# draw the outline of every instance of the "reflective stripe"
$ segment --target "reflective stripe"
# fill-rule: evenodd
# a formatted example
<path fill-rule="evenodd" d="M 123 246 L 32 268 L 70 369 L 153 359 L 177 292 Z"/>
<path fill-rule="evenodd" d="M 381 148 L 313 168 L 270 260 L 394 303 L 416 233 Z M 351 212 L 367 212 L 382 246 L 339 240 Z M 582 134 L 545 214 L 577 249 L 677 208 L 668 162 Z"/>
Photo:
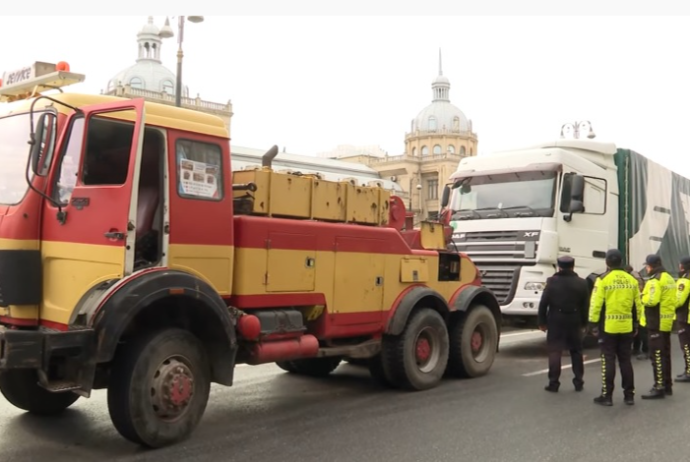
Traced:
<path fill-rule="evenodd" d="M 605 317 L 606 320 L 629 320 L 633 318 L 633 314 L 606 314 Z"/>

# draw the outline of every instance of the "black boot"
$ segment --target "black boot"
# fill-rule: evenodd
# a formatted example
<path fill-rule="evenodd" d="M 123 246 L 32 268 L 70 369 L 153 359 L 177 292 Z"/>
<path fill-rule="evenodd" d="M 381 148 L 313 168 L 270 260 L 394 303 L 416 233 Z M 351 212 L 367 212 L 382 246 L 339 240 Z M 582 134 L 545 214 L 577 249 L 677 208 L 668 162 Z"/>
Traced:
<path fill-rule="evenodd" d="M 643 395 L 642 394 L 642 399 L 664 399 L 666 394 L 664 389 L 655 387 L 652 387 L 648 393 Z"/>
<path fill-rule="evenodd" d="M 559 388 L 559 386 L 554 384 L 550 384 L 546 386 L 543 389 L 549 392 L 558 392 Z"/>
<path fill-rule="evenodd" d="M 579 392 L 583 390 L 584 381 L 576 379 L 573 379 L 573 383 L 575 390 L 575 391 Z"/>
<path fill-rule="evenodd" d="M 683 373 L 676 376 L 675 382 L 690 382 L 690 374 L 689 374 L 686 372 Z"/>
<path fill-rule="evenodd" d="M 666 386 L 664 392 L 666 396 L 671 396 L 673 395 L 673 391 L 672 386 Z"/>
<path fill-rule="evenodd" d="M 594 398 L 593 401 L 596 405 L 597 404 L 604 406 L 611 406 L 613 405 L 612 400 L 610 396 L 601 395 L 601 396 Z"/>
<path fill-rule="evenodd" d="M 627 405 L 634 405 L 634 395 L 626 395 L 624 398 L 624 403 Z"/>

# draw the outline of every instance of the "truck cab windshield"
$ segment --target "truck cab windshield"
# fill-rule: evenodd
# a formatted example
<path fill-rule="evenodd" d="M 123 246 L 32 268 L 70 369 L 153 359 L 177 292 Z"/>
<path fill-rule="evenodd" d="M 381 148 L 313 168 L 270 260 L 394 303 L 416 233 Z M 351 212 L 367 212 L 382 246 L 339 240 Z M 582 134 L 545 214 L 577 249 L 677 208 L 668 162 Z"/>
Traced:
<path fill-rule="evenodd" d="M 543 217 L 552 217 L 554 213 L 554 202 L 556 186 L 556 172 L 550 171 L 508 173 L 497 175 L 475 176 L 470 177 L 465 180 L 466 187 L 458 187 L 452 191 L 450 206 L 453 212 L 451 220 L 467 220 L 497 218 Z"/>
<path fill-rule="evenodd" d="M 30 138 L 30 117 L 27 113 L 0 118 L 0 205 L 16 205 L 22 201 L 28 189 L 26 178 L 26 171 L 28 167 L 28 159 L 30 148 L 28 142 Z M 44 166 L 49 162 L 54 143 L 55 126 L 47 127 L 44 133 L 44 139 L 38 141 L 44 143 L 49 139 L 50 146 L 44 146 L 40 164 Z M 41 113 L 34 113 L 34 122 L 36 125 Z M 33 177 L 32 171 L 29 177 Z"/>

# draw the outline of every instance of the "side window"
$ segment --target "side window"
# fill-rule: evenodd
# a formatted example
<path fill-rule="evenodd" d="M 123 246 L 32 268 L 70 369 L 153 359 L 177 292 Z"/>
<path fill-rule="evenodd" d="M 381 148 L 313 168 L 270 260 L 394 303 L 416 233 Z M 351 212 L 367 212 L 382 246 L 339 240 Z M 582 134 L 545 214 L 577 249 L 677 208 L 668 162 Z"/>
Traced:
<path fill-rule="evenodd" d="M 77 177 L 81 160 L 85 122 L 83 117 L 73 120 L 69 133 L 69 139 L 62 155 L 55 191 L 54 198 L 63 204 L 67 204 L 71 197 L 74 188 L 77 182 Z"/>
<path fill-rule="evenodd" d="M 123 185 L 127 180 L 132 147 L 134 124 L 95 116 L 89 120 L 86 141 L 86 146 L 81 176 L 82 184 L 86 186 L 106 186 Z"/>
<path fill-rule="evenodd" d="M 606 210 L 606 190 L 607 188 L 606 181 L 602 179 L 590 177 L 585 177 L 585 185 L 583 199 L 584 209 L 583 213 L 590 214 L 604 214 Z"/>
<path fill-rule="evenodd" d="M 177 140 L 176 145 L 176 167 L 178 174 L 178 192 L 181 197 L 194 199 L 221 200 L 223 195 L 222 151 L 220 146 L 216 144 L 189 140 Z"/>
<path fill-rule="evenodd" d="M 594 177 L 584 176 L 585 182 L 583 196 L 584 211 L 581 213 L 599 215 L 604 214 L 606 210 L 606 201 L 607 185 L 606 180 Z M 572 175 L 564 176 L 561 198 L 560 210 L 563 214 L 569 212 L 571 192 L 571 183 Z"/>

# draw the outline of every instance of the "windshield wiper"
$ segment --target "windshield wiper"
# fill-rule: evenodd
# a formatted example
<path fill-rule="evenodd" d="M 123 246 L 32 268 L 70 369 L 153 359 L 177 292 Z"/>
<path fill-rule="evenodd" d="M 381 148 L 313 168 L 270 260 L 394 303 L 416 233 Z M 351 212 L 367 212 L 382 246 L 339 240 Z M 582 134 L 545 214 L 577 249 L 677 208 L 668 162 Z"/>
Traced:
<path fill-rule="evenodd" d="M 527 205 L 519 205 L 521 206 L 516 206 L 506 207 L 502 209 L 505 210 L 518 209 L 522 208 L 527 209 L 531 215 L 532 216 L 536 216 L 537 214 L 535 210 L 531 207 Z M 526 216 L 523 214 L 517 214 L 515 215 L 522 216 Z"/>
<path fill-rule="evenodd" d="M 503 213 L 496 215 L 488 215 L 487 218 L 498 218 L 504 216 L 508 218 L 509 218 L 509 215 L 505 212 L 504 212 L 502 208 L 496 207 L 484 207 L 482 208 L 475 209 L 484 211 L 489 210 L 496 210 Z"/>
<path fill-rule="evenodd" d="M 475 217 L 481 219 L 481 215 L 474 210 L 472 209 L 461 209 L 459 210 L 455 210 L 454 209 L 452 218 L 454 218 L 460 213 L 466 212 L 470 212 L 473 214 L 470 216 L 464 215 L 460 216 L 459 220 L 460 219 L 470 219 Z"/>

